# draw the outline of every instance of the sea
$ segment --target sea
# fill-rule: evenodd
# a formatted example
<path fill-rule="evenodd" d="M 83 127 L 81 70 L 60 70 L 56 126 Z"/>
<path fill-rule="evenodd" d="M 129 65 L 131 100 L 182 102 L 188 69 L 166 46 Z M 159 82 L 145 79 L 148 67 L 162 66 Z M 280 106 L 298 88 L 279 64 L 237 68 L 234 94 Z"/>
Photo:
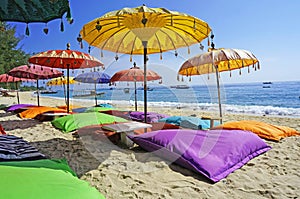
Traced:
<path fill-rule="evenodd" d="M 221 105 L 223 113 L 235 113 L 242 114 L 265 115 L 296 117 L 300 117 L 300 81 L 289 81 L 285 82 L 261 82 L 251 83 L 225 84 L 220 87 Z M 205 111 L 214 111 L 218 112 L 219 108 L 218 97 L 218 90 L 216 85 L 189 85 L 188 88 L 174 88 L 169 86 L 155 85 L 149 85 L 149 89 L 147 92 L 147 106 L 149 107 L 154 106 L 175 108 L 179 109 L 187 107 L 192 108 L 196 111 L 198 110 Z M 112 87 L 97 87 L 97 93 L 102 93 L 104 94 L 97 97 L 97 103 L 128 104 L 134 106 L 135 100 L 135 89 L 131 86 L 128 93 L 124 93 L 124 88 Z M 71 99 L 86 101 L 87 100 L 95 100 L 95 96 L 83 97 L 73 97 L 73 93 L 77 92 L 81 89 L 79 87 L 73 86 L 69 94 Z M 138 87 L 136 91 L 136 96 L 138 105 L 144 105 L 144 93 L 142 87 Z M 51 94 L 42 94 L 42 96 L 57 98 L 64 98 L 65 94 L 64 89 L 56 89 L 57 93 Z M 92 85 L 90 89 L 94 89 Z"/>

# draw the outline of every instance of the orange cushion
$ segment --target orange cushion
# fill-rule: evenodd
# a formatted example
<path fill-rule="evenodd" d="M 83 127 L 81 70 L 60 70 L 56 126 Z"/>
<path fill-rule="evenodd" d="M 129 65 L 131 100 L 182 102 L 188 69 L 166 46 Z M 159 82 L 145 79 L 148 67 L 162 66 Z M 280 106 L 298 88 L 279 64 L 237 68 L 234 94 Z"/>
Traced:
<path fill-rule="evenodd" d="M 32 119 L 36 117 L 37 115 L 48 112 L 67 112 L 66 110 L 57 108 L 55 107 L 39 106 L 41 107 L 31 107 L 31 108 L 20 113 L 19 112 L 19 116 L 23 119 L 25 118 L 29 119 Z"/>
<path fill-rule="evenodd" d="M 258 135 L 259 137 L 271 140 L 279 141 L 281 139 L 289 136 L 300 135 L 300 133 L 294 129 L 289 127 L 283 126 L 274 125 L 267 123 L 256 121 L 248 120 L 244 120 L 242 121 L 238 121 L 228 122 L 218 126 L 217 126 L 212 129 L 222 129 L 241 130 L 245 130 L 250 131 Z"/>

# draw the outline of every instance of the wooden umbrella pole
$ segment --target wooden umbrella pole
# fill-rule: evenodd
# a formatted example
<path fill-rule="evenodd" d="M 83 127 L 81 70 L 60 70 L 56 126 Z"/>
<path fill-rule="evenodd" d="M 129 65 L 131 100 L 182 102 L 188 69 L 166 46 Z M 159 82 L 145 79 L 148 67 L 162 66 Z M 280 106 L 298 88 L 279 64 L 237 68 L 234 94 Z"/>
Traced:
<path fill-rule="evenodd" d="M 67 64 L 67 113 L 69 113 L 69 70 L 70 66 L 71 65 Z"/>
<path fill-rule="evenodd" d="M 144 122 L 147 123 L 147 80 L 146 76 L 147 66 L 147 43 L 149 42 L 145 41 L 142 41 L 144 49 Z"/>
<path fill-rule="evenodd" d="M 97 107 L 97 98 L 96 85 L 96 80 L 94 84 L 95 94 L 95 104 Z"/>
<path fill-rule="evenodd" d="M 134 76 L 134 88 L 135 102 L 135 111 L 137 111 L 137 94 L 136 81 L 136 76 Z"/>
<path fill-rule="evenodd" d="M 39 82 L 38 84 L 39 80 L 37 78 L 37 96 L 38 106 L 40 106 L 39 99 Z"/>
<path fill-rule="evenodd" d="M 19 97 L 18 86 L 18 82 L 15 82 L 15 84 L 17 92 L 17 101 L 19 105 L 20 103 Z"/>
<path fill-rule="evenodd" d="M 222 109 L 221 102 L 220 91 L 219 76 L 218 66 L 216 64 L 215 68 L 216 72 L 217 85 L 218 93 L 219 110 L 220 119 L 221 125 L 222 123 Z"/>

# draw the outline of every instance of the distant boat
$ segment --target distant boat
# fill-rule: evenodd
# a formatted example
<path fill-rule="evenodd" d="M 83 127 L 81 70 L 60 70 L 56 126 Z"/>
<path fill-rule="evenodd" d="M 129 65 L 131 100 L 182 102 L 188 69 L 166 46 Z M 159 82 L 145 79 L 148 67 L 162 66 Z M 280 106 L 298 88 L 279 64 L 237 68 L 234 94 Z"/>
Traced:
<path fill-rule="evenodd" d="M 95 96 L 95 94 L 98 96 L 102 97 L 105 93 L 106 92 L 95 93 L 95 91 L 93 90 L 78 90 L 73 92 L 73 96 L 74 98 L 79 97 L 88 97 Z"/>
<path fill-rule="evenodd" d="M 263 82 L 263 84 L 272 84 L 272 82 Z"/>
<path fill-rule="evenodd" d="M 176 85 L 174 86 L 170 86 L 170 88 L 183 89 L 187 89 L 190 87 L 187 85 Z"/>
<path fill-rule="evenodd" d="M 271 88 L 271 86 L 263 86 L 263 88 Z"/>
<path fill-rule="evenodd" d="M 130 89 L 129 88 L 125 88 L 123 89 L 124 93 L 129 93 Z"/>
<path fill-rule="evenodd" d="M 58 91 L 44 90 L 40 90 L 39 93 L 42 94 L 56 94 L 57 92 Z M 34 94 L 37 94 L 37 91 L 34 91 Z"/>

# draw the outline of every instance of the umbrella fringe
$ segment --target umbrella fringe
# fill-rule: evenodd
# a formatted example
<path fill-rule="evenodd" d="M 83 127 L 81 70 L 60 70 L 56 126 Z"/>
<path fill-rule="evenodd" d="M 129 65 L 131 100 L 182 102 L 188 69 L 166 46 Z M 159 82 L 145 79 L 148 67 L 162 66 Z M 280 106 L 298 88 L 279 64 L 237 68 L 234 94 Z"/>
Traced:
<path fill-rule="evenodd" d="M 62 33 L 64 30 L 64 26 L 62 18 L 61 17 L 60 30 Z"/>
<path fill-rule="evenodd" d="M 25 33 L 28 37 L 30 35 L 29 26 L 28 28 L 28 24 L 27 22 Z"/>

